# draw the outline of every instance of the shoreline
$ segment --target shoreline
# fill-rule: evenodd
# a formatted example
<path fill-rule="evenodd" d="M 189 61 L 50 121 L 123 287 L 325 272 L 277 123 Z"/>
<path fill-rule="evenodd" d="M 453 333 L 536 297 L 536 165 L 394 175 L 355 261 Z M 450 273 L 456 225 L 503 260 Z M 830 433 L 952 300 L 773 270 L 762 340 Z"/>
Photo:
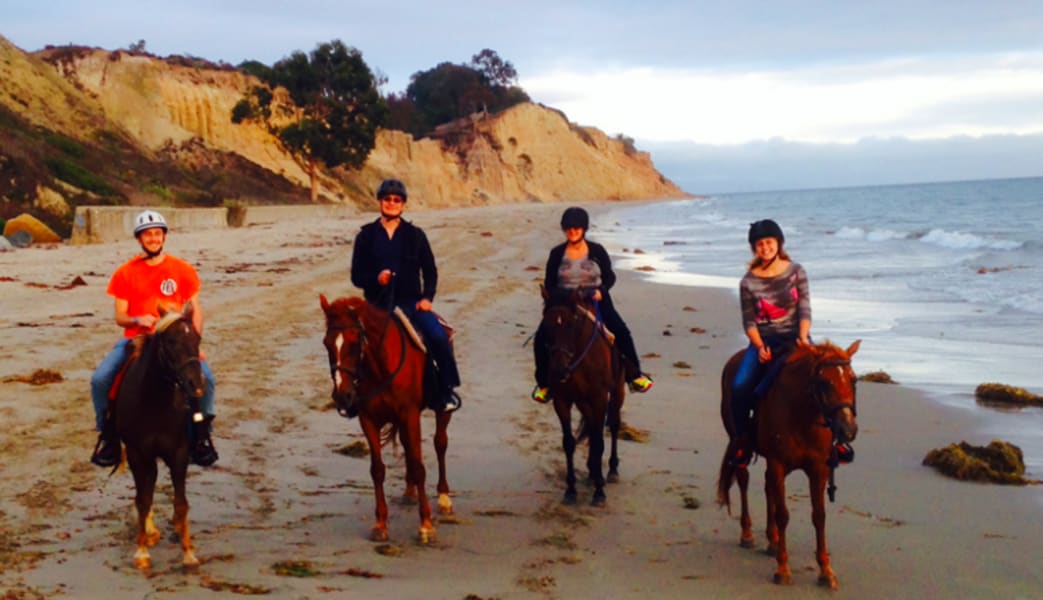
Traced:
<path fill-rule="evenodd" d="M 0 475 L 0 556 L 8 567 L 0 575 L 0 587 L 51 596 L 111 598 L 224 596 L 219 586 L 237 584 L 267 588 L 274 597 L 312 597 L 329 593 L 398 597 L 567 598 L 597 595 L 619 598 L 785 595 L 817 599 L 809 505 L 801 473 L 787 478 L 794 585 L 782 589 L 771 584 L 772 558 L 738 546 L 738 520 L 714 504 L 716 476 L 726 439 L 719 415 L 719 375 L 725 358 L 738 349 L 734 300 L 725 291 L 645 283 L 638 273 L 622 269 L 613 296 L 635 339 L 656 385 L 648 395 L 627 394 L 623 421 L 649 434 L 647 443 L 620 442 L 621 483 L 609 486 L 607 508 L 589 507 L 589 488 L 580 484 L 580 505 L 563 507 L 561 432 L 552 409 L 528 400 L 533 383 L 531 346 L 522 346 L 539 321 L 538 285 L 549 248 L 560 241 L 560 204 L 410 211 L 406 216 L 428 232 L 441 274 L 435 308 L 456 326 L 464 405 L 449 427 L 448 468 L 456 515 L 435 520 L 438 538 L 431 546 L 416 544 L 416 508 L 395 502 L 402 491 L 402 460 L 386 449 L 392 557 L 367 540 L 373 507 L 368 461 L 345 457 L 335 450 L 361 438 L 359 426 L 329 411 L 329 382 L 318 297 L 356 294 L 347 278 L 353 233 L 374 214 L 291 227 L 266 225 L 225 232 L 172 232 L 168 250 L 195 263 L 203 280 L 201 300 L 207 319 L 204 346 L 218 380 L 215 443 L 222 458 L 213 469 L 189 468 L 189 517 L 202 566 L 197 574 L 180 571 L 176 546 L 164 539 L 152 550 L 156 572 L 146 578 L 132 567 L 132 483 L 127 473 L 111 476 L 86 462 L 95 438 L 86 384 L 96 363 L 117 337 L 104 287 L 110 271 L 134 252 L 133 240 L 96 246 L 36 248 L 0 255 L 0 268 L 15 280 L 0 282 L 8 310 L 1 316 L 0 379 L 45 367 L 61 372 L 64 381 L 42 386 L 0 382 L 0 413 L 9 425 L 0 434 L 5 466 Z M 961 441 L 974 419 L 900 385 L 860 384 L 857 459 L 837 472 L 838 501 L 827 505 L 827 536 L 843 597 L 1032 597 L 1043 585 L 1043 574 L 1030 563 L 1043 544 L 1027 525 L 1038 520 L 1037 490 L 953 481 L 919 464 L 928 450 Z M 763 548 L 762 459 L 751 467 L 751 502 L 758 549 Z M 284 560 L 307 560 L 314 566 L 315 577 L 280 577 L 272 566 Z M 424 416 L 425 462 L 432 493 L 431 417 Z M 167 534 L 170 503 L 161 493 L 156 499 L 157 523 Z M 585 203 L 595 222 L 612 203 Z M 576 457 L 582 477 L 587 449 L 580 447 Z M 61 290 L 76 275 L 88 285 Z"/>

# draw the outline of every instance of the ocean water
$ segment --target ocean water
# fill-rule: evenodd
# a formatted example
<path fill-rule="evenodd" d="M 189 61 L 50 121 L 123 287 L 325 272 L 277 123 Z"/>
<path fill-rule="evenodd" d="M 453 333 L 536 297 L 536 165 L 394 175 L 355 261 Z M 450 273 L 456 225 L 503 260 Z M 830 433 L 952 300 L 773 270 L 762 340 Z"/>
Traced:
<path fill-rule="evenodd" d="M 855 364 L 858 373 L 882 370 L 904 385 L 924 390 L 937 401 L 977 413 L 981 418 L 980 443 L 997 437 L 1022 446 L 1030 471 L 1043 477 L 1043 408 L 1004 412 L 976 405 L 973 392 L 978 383 L 995 382 L 1018 386 L 1043 395 L 1043 178 L 1018 179 L 736 194 L 623 206 L 596 220 L 590 236 L 614 250 L 614 265 L 622 269 L 652 266 L 655 270 L 645 274 L 651 280 L 669 284 L 722 287 L 736 290 L 736 347 L 744 342 L 738 312 L 737 286 L 751 256 L 746 239 L 749 222 L 768 217 L 778 221 L 785 232 L 787 252 L 808 271 L 813 313 L 812 336 L 845 346 L 856 339 L 863 340 Z"/>

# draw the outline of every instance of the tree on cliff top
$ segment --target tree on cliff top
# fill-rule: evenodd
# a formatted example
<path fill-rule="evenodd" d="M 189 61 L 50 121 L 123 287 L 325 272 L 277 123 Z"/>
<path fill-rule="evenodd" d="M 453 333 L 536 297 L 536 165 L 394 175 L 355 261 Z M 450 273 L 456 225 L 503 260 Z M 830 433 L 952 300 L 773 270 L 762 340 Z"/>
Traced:
<path fill-rule="evenodd" d="M 379 83 L 357 49 L 347 47 L 339 39 L 328 43 L 321 43 L 308 56 L 299 50 L 268 68 L 255 61 L 244 63 L 240 68 L 262 80 L 267 86 L 255 86 L 233 108 L 231 117 L 233 124 L 249 120 L 264 124 L 310 176 L 312 202 L 318 201 L 318 170 L 321 164 L 331 168 L 341 165 L 356 169 L 362 166 L 375 145 L 377 128 L 382 125 L 387 115 L 387 107 L 377 90 Z M 284 87 L 293 101 L 294 107 L 273 105 L 273 88 Z"/>
<path fill-rule="evenodd" d="M 439 125 L 480 111 L 497 112 L 519 103 L 528 101 L 529 97 L 521 88 L 516 86 L 517 73 L 510 61 L 505 61 L 492 49 L 485 49 L 472 57 L 470 64 L 460 65 L 444 62 L 429 70 L 414 73 L 404 96 L 391 95 L 388 99 L 392 116 L 389 126 L 407 131 L 418 137 L 426 135 Z"/>

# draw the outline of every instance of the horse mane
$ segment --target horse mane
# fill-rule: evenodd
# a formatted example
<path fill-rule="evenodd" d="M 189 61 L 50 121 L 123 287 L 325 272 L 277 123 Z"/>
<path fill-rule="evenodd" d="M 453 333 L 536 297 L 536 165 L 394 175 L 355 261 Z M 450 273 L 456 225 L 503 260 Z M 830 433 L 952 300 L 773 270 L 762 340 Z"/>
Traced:
<path fill-rule="evenodd" d="M 819 362 L 833 358 L 844 360 L 849 359 L 843 349 L 835 345 L 827 338 L 823 343 L 806 346 L 796 346 L 786 361 L 789 365 L 811 361 Z"/>
<path fill-rule="evenodd" d="M 170 325 L 184 317 L 183 313 L 175 311 L 169 311 L 164 314 L 155 325 L 154 330 L 155 333 L 161 333 L 167 329 Z"/>

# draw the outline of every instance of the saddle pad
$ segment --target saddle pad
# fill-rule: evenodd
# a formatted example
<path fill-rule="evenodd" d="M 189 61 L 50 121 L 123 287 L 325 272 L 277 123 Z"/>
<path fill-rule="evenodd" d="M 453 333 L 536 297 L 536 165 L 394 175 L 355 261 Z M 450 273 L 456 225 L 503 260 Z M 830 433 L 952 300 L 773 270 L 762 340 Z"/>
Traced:
<path fill-rule="evenodd" d="M 614 344 L 615 336 L 605 325 L 602 321 L 600 324 L 600 329 L 610 344 Z M 594 323 L 598 323 L 598 319 L 594 313 L 585 307 L 577 305 L 578 310 Z"/>
<path fill-rule="evenodd" d="M 396 318 L 403 327 L 414 344 L 421 352 L 427 353 L 426 347 L 423 341 L 408 317 L 400 308 L 396 306 L 393 312 Z M 455 332 L 454 328 L 447 323 L 441 316 L 436 313 L 435 314 L 439 322 L 445 330 L 451 343 Z"/>

